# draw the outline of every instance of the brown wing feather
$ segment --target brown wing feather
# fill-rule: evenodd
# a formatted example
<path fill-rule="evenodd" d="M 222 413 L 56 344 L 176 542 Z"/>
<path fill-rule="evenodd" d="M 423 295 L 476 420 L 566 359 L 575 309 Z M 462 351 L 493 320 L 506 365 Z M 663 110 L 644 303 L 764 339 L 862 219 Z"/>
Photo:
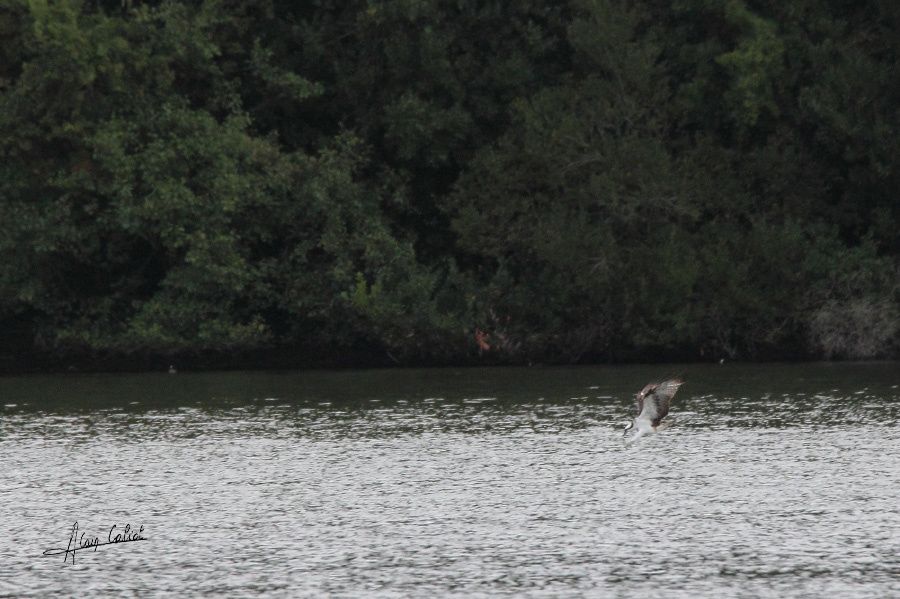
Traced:
<path fill-rule="evenodd" d="M 678 389 L 684 382 L 676 378 L 662 382 L 656 385 L 652 391 L 657 407 L 655 417 L 652 421 L 652 426 L 657 427 L 663 418 L 668 414 L 670 404 Z"/>
<path fill-rule="evenodd" d="M 636 416 L 640 416 L 643 411 L 644 407 L 644 399 L 655 389 L 657 385 L 653 383 L 648 383 L 636 396 L 636 400 L 637 412 Z"/>

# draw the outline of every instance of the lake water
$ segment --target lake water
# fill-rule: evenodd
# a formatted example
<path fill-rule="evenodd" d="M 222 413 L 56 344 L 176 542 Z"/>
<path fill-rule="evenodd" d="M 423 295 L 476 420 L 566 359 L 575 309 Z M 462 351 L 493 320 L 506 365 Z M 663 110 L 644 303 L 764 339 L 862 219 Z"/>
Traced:
<path fill-rule="evenodd" d="M 900 364 L 848 364 L 404 370 L 323 372 L 28 376 L 0 378 L 0 597 L 49 595 L 430 597 L 517 596 L 544 597 L 900 596 Z M 681 418 L 669 430 L 624 448 L 621 430 L 633 411 L 633 394 L 647 382 L 674 374 L 686 378 L 669 415 Z M 70 555 L 41 556 L 45 550 L 67 546 L 75 521 L 81 531 L 106 543 L 112 525 L 142 527 L 145 541 L 108 545 Z"/>

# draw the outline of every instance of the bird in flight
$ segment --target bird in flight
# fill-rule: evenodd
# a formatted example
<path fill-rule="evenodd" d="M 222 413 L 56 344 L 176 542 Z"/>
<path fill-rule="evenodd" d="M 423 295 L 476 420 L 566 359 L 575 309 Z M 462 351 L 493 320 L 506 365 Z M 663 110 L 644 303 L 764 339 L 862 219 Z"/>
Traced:
<path fill-rule="evenodd" d="M 628 442 L 635 441 L 646 434 L 658 432 L 661 422 L 669 412 L 669 407 L 672 399 L 683 382 L 679 379 L 672 379 L 661 382 L 648 384 L 636 395 L 637 415 L 624 431 L 623 436 L 633 435 Z"/>

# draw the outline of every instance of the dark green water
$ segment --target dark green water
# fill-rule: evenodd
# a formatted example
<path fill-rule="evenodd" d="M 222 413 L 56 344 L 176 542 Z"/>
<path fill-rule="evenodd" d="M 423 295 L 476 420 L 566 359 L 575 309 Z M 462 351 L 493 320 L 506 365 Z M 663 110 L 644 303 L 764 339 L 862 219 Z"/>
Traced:
<path fill-rule="evenodd" d="M 279 373 L 229 373 L 0 377 L 0 596 L 96 595 L 447 596 L 802 596 L 885 597 L 900 594 L 900 364 L 881 363 L 789 365 L 422 370 Z M 686 378 L 671 413 L 679 422 L 664 432 L 624 448 L 620 430 L 631 416 L 633 395 L 645 382 L 675 374 Z M 76 520 L 80 530 L 105 542 L 111 525 L 143 525 L 146 541 L 109 545 L 71 555 L 41 556 L 44 550 L 66 546 Z"/>

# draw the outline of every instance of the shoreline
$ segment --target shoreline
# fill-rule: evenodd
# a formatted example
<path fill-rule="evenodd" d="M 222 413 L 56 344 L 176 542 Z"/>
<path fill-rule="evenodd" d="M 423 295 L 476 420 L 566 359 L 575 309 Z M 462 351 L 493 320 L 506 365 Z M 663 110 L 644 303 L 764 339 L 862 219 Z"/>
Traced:
<path fill-rule="evenodd" d="M 420 368 L 509 368 L 587 366 L 670 365 L 787 364 L 822 363 L 832 364 L 900 362 L 900 356 L 889 355 L 863 359 L 827 358 L 822 356 L 781 354 L 730 359 L 710 359 L 695 355 L 649 352 L 634 352 L 628 355 L 615 357 L 588 356 L 576 361 L 546 359 L 540 360 L 516 359 L 500 356 L 461 356 L 455 359 L 443 360 L 423 358 L 399 362 L 390 358 L 385 352 L 353 350 L 328 354 L 307 350 L 281 348 L 254 351 L 216 352 L 118 354 L 33 352 L 16 356 L 0 355 L 0 376 L 70 374 L 128 374 L 167 372 L 172 365 L 177 372 L 284 371 L 391 369 L 402 370 Z"/>

